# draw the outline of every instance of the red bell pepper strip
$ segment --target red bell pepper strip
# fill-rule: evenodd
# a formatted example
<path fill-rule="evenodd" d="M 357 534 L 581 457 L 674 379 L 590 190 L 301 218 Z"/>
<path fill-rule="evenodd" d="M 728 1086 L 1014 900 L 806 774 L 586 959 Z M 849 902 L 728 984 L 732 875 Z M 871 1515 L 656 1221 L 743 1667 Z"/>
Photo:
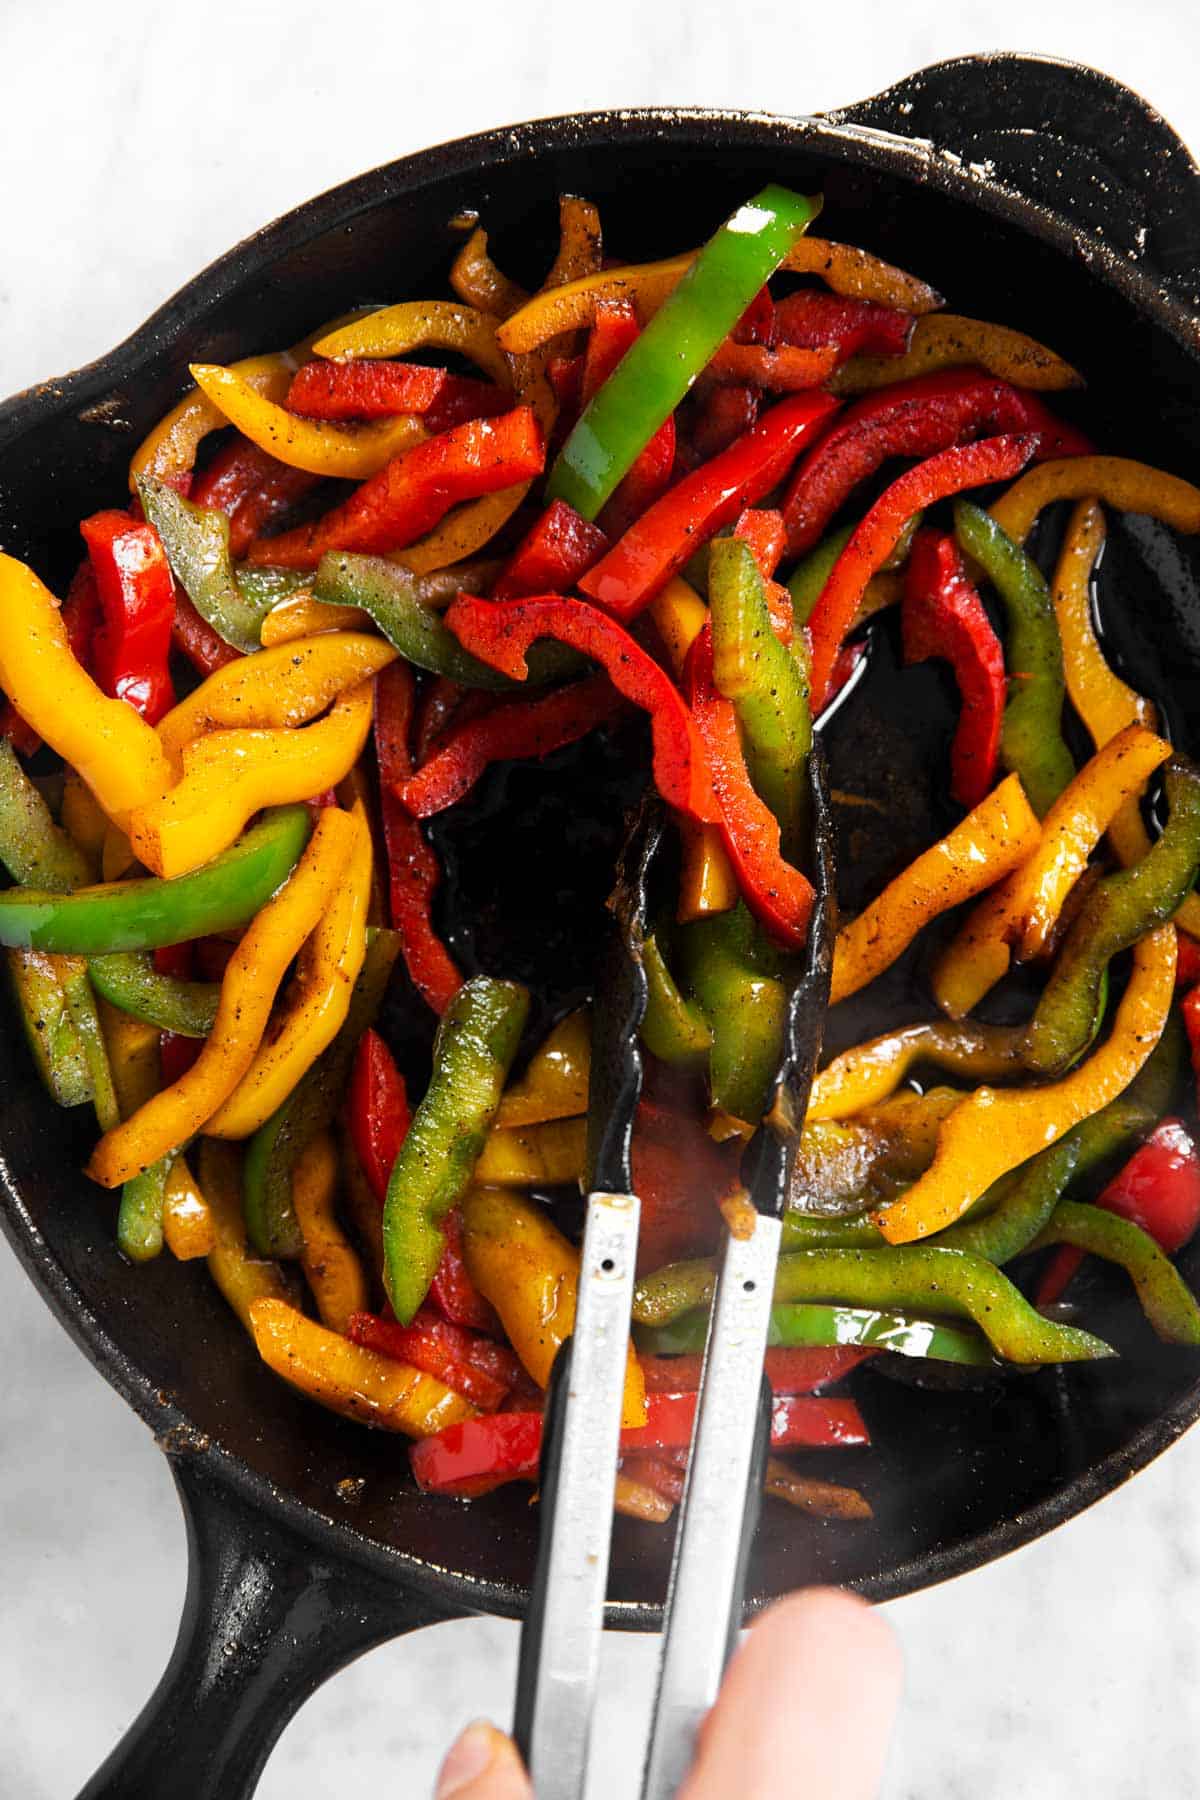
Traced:
<path fill-rule="evenodd" d="M 442 1221 L 445 1249 L 430 1288 L 429 1300 L 449 1322 L 495 1337 L 502 1335 L 499 1319 L 491 1305 L 478 1291 L 466 1268 L 460 1213 L 456 1207 Z"/>
<path fill-rule="evenodd" d="M 292 379 L 286 402 L 288 410 L 309 417 L 341 421 L 413 414 L 439 420 L 438 430 L 472 417 L 491 416 L 508 408 L 512 401 L 497 384 L 457 375 L 440 368 L 403 362 L 367 360 L 341 364 L 315 359 L 302 366 Z"/>
<path fill-rule="evenodd" d="M 429 677 L 419 699 L 413 737 L 413 760 L 418 768 L 431 757 L 451 723 L 462 724 L 488 710 L 492 696 L 482 690 L 464 688 L 447 676 Z"/>
<path fill-rule="evenodd" d="M 547 375 L 559 405 L 561 424 L 563 415 L 573 418 L 578 412 L 581 403 L 584 360 L 583 355 L 551 357 L 547 363 Z"/>
<path fill-rule="evenodd" d="M 310 524 L 251 545 L 248 555 L 249 562 L 302 569 L 315 567 L 324 553 L 337 550 L 383 554 L 406 546 L 435 526 L 453 505 L 527 481 L 541 472 L 545 461 L 544 439 L 533 409 L 520 405 L 494 418 L 468 420 L 401 453 L 355 490 L 346 501 Z"/>
<path fill-rule="evenodd" d="M 690 1094 L 680 1090 L 673 1105 L 671 1089 L 682 1090 L 682 1076 L 653 1063 L 647 1070 L 647 1086 L 655 1090 L 642 1098 L 635 1113 L 631 1150 L 634 1187 L 641 1201 L 637 1268 L 640 1273 L 686 1258 L 707 1255 L 715 1249 L 721 1234 L 720 1202 L 736 1177 L 742 1148 L 739 1142 L 716 1143 L 705 1128 L 696 1104 L 689 1104 Z"/>
<path fill-rule="evenodd" d="M 792 397 L 771 408 L 745 437 L 675 485 L 627 531 L 615 546 L 580 582 L 581 590 L 622 619 L 632 619 L 681 567 L 691 554 L 747 506 L 752 506 L 780 481 L 804 442 L 823 426 L 838 406 L 830 395 L 809 392 Z"/>
<path fill-rule="evenodd" d="M 684 449 L 687 467 L 693 470 L 727 451 L 753 428 L 759 415 L 760 392 L 748 384 L 721 383 L 708 385 L 693 396 L 689 404 L 690 417 Z"/>
<path fill-rule="evenodd" d="M 835 347 L 839 363 L 856 354 L 900 355 L 908 348 L 916 316 L 874 302 L 843 297 L 811 288 L 788 296 L 775 305 L 773 343 L 816 349 L 824 346 Z"/>
<path fill-rule="evenodd" d="M 1200 1153 L 1190 1132 L 1180 1118 L 1164 1118 L 1098 1197 L 1095 1204 L 1141 1227 L 1169 1254 L 1174 1254 L 1191 1239 L 1200 1223 Z M 1058 1300 L 1086 1254 L 1070 1244 L 1059 1247 L 1042 1277 L 1036 1296 L 1039 1308 Z"/>
<path fill-rule="evenodd" d="M 400 937 L 402 954 L 413 985 L 440 1016 L 462 983 L 462 977 L 433 926 L 431 909 L 441 870 L 420 826 L 396 796 L 396 789 L 413 772 L 409 741 L 415 686 L 411 668 L 400 660 L 389 665 L 376 680 L 375 741 L 380 780 L 380 807 L 389 871 L 390 906 L 393 926 Z"/>
<path fill-rule="evenodd" d="M 1200 987 L 1193 987 L 1185 996 L 1180 1007 L 1188 1038 L 1192 1067 L 1197 1083 L 1197 1096 L 1200 1101 Z"/>
<path fill-rule="evenodd" d="M 1187 992 L 1200 981 L 1200 943 L 1186 932 L 1177 926 L 1177 950 L 1176 987 L 1178 991 Z"/>
<path fill-rule="evenodd" d="M 409 1326 L 365 1312 L 351 1314 L 346 1335 L 354 1342 L 434 1376 L 485 1412 L 494 1413 L 509 1395 L 518 1378 L 521 1366 L 511 1349 L 446 1320 L 428 1306 L 422 1306 Z"/>
<path fill-rule="evenodd" d="M 486 712 L 453 729 L 428 762 L 398 788 L 398 797 L 416 818 L 426 818 L 451 806 L 472 788 L 493 761 L 539 759 L 578 740 L 622 710 L 624 702 L 605 674 L 597 674 L 533 699 L 500 700 Z"/>
<path fill-rule="evenodd" d="M 412 1472 L 423 1491 L 467 1497 L 478 1496 L 510 1480 L 536 1481 L 542 1440 L 542 1413 L 507 1413 L 464 1421 L 410 1447 Z M 807 1396 L 777 1396 L 772 1405 L 771 1440 L 773 1448 L 863 1446 L 871 1440 L 857 1405 L 850 1399 L 824 1399 Z M 647 1395 L 648 1424 L 621 1432 L 621 1454 L 685 1449 L 690 1441 L 696 1401 L 695 1393 L 657 1393 Z"/>
<path fill-rule="evenodd" d="M 785 532 L 782 515 L 777 511 L 761 509 L 745 509 L 736 521 L 733 534 L 748 543 L 764 581 L 770 582 L 783 555 L 785 546 Z"/>
<path fill-rule="evenodd" d="M 819 387 L 833 372 L 839 360 L 837 349 L 832 345 L 808 348 L 785 344 L 774 348 L 753 344 L 743 344 L 729 339 L 719 347 L 707 367 L 707 377 L 777 393 L 799 392 Z"/>
<path fill-rule="evenodd" d="M 563 593 L 574 587 L 579 579 L 607 550 L 610 540 L 599 526 L 584 519 L 566 502 L 555 499 L 536 522 L 514 552 L 508 564 L 493 586 L 492 597 L 500 600 L 550 592 Z"/>
<path fill-rule="evenodd" d="M 776 321 L 777 317 L 776 304 L 768 287 L 763 286 L 759 291 L 730 334 L 732 341 L 739 343 L 773 347 L 777 341 Z"/>
<path fill-rule="evenodd" d="M 196 971 L 200 979 L 218 982 L 222 980 L 235 949 L 234 944 L 224 939 L 210 935 L 194 941 L 193 948 Z"/>
<path fill-rule="evenodd" d="M 953 535 L 925 529 L 917 534 L 910 553 L 901 617 L 905 663 L 911 664 L 934 656 L 950 662 L 962 699 L 962 710 L 951 748 L 951 791 L 958 804 L 970 811 L 983 800 L 994 782 L 1007 686 L 1002 648 L 976 590 L 968 578 L 962 556 Z"/>
<path fill-rule="evenodd" d="M 667 418 L 646 444 L 599 515 L 605 531 L 616 538 L 660 496 L 669 481 L 674 466 L 676 447 L 676 427 L 673 415 Z M 580 394 L 581 405 L 586 405 L 611 374 L 641 332 L 632 302 L 612 299 L 599 304 L 583 361 Z"/>
<path fill-rule="evenodd" d="M 230 554 L 239 559 L 268 524 L 278 518 L 315 487 L 320 478 L 281 462 L 239 434 L 222 447 L 203 471 L 194 478 L 190 496 L 196 505 L 225 512 L 230 518 Z"/>
<path fill-rule="evenodd" d="M 347 1114 L 350 1138 L 361 1167 L 381 1207 L 384 1202 L 392 1168 L 412 1120 L 405 1083 L 385 1042 L 374 1029 L 367 1029 L 358 1043 L 347 1099 Z"/>
<path fill-rule="evenodd" d="M 61 615 L 71 649 L 77 661 L 90 672 L 93 666 L 92 648 L 94 636 L 101 619 L 100 603 L 95 574 L 90 559 L 85 558 L 77 567 L 62 605 Z M 5 701 L 0 713 L 0 735 L 11 740 L 15 749 L 23 755 L 32 756 L 40 747 L 42 741 L 10 702 Z"/>
<path fill-rule="evenodd" d="M 877 1353 L 874 1349 L 853 1347 L 813 1348 L 771 1348 L 766 1352 L 765 1371 L 775 1394 L 801 1394 L 814 1393 L 848 1375 L 859 1363 Z M 703 1360 L 700 1352 L 673 1356 L 639 1355 L 648 1394 L 661 1392 L 688 1393 L 698 1391 Z"/>
<path fill-rule="evenodd" d="M 172 643 L 202 676 L 210 674 L 239 658 L 243 653 L 224 641 L 200 614 L 182 587 L 176 583 L 175 609 L 172 625 Z"/>
<path fill-rule="evenodd" d="M 92 640 L 96 679 L 107 695 L 124 700 L 153 725 L 174 705 L 174 691 L 168 667 L 175 602 L 175 582 L 158 533 L 149 524 L 132 520 L 127 511 L 107 510 L 82 521 L 80 529 L 88 548 L 99 596 L 102 621 Z"/>
<path fill-rule="evenodd" d="M 800 555 L 814 546 L 855 489 L 892 457 L 927 457 L 970 439 L 1013 432 L 1037 433 L 1039 459 L 1064 457 L 1089 451 L 1092 445 L 1080 432 L 1056 419 L 1036 396 L 989 375 L 966 369 L 936 372 L 886 387 L 857 401 L 804 460 L 791 481 L 783 506 L 790 555 Z"/>
<path fill-rule="evenodd" d="M 811 685 L 814 715 L 827 701 L 833 664 L 870 579 L 885 563 L 911 516 L 946 497 L 986 483 L 1012 478 L 1028 463 L 1039 443 L 1034 435 L 1006 435 L 946 449 L 905 472 L 883 494 L 856 527 L 833 568 L 809 619 L 811 646 Z"/>
<path fill-rule="evenodd" d="M 663 1499 L 674 1505 L 682 1499 L 686 1480 L 686 1459 L 676 1460 L 641 1452 L 620 1457 L 620 1470 L 634 1481 L 649 1488 Z"/>
<path fill-rule="evenodd" d="M 518 680 L 527 678 L 526 652 L 538 638 L 550 637 L 567 644 L 603 666 L 616 690 L 651 716 L 654 778 L 660 793 L 667 802 L 700 822 L 718 822 L 718 809 L 701 741 L 691 714 L 669 676 L 618 623 L 590 604 L 551 595 L 496 603 L 463 593 L 455 599 L 444 618 L 463 646 L 490 665 Z"/>
<path fill-rule="evenodd" d="M 717 691 L 713 677 L 712 624 L 704 626 L 689 652 L 686 674 L 692 714 L 703 743 L 721 813 L 721 834 L 747 904 L 771 935 L 783 944 L 798 948 L 804 944 L 813 902 L 813 889 L 806 875 L 785 860 L 781 851 L 779 822 L 754 788 L 745 760 L 734 706 Z"/>
<path fill-rule="evenodd" d="M 159 1044 L 161 1073 L 164 1086 L 169 1085 L 180 1078 L 197 1060 L 203 1047 L 203 1040 L 165 1031 L 160 1033 Z M 154 949 L 153 961 L 156 972 L 186 980 L 191 979 L 195 972 L 195 946 L 191 941 Z"/>

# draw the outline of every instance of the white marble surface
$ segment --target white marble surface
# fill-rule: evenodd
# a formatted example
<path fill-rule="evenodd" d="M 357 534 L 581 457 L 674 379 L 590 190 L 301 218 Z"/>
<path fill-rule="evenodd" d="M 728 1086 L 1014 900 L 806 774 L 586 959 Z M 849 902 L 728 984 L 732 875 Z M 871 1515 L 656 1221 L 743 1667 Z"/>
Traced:
<path fill-rule="evenodd" d="M 204 262 L 271 216 L 362 168 L 460 132 L 547 113 L 622 103 L 719 103 L 794 112 L 849 101 L 937 57 L 988 47 L 1032 48 L 1091 61 L 1137 85 L 1196 143 L 1200 136 L 1194 69 L 1200 29 L 1191 0 L 937 3 L 864 0 L 852 11 L 707 0 L 609 0 L 604 9 L 462 1 L 446 6 L 211 0 L 203 7 L 96 6 L 92 0 L 0 0 L 0 65 L 7 79 L 0 119 L 0 394 L 69 368 L 105 350 Z M 1193 1624 L 1200 1611 L 1194 1496 L 1200 1483 L 1200 1436 L 1196 1436 L 1068 1529 L 979 1573 L 888 1608 L 907 1652 L 908 1696 L 886 1790 L 887 1800 L 1055 1800 L 1084 1791 L 1103 1800 L 1199 1794 L 1200 1699 Z M 0 1257 L 0 1795 L 53 1800 L 72 1795 L 149 1693 L 172 1643 L 183 1584 L 183 1535 L 166 1470 L 148 1435 L 67 1342 L 4 1250 Z M 515 1639 L 511 1626 L 485 1620 L 444 1627 L 376 1652 L 327 1686 L 287 1731 L 262 1783 L 263 1800 L 317 1800 L 334 1793 L 428 1792 L 441 1748 L 469 1716 L 509 1713 Z M 608 1645 L 596 1796 L 631 1794 L 651 1645 L 618 1637 Z"/>

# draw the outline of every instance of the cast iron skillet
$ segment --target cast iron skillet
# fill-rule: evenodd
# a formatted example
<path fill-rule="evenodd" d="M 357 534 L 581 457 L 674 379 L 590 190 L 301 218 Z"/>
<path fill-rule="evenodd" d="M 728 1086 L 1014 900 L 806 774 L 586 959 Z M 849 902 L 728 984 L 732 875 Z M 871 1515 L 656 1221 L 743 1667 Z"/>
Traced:
<path fill-rule="evenodd" d="M 463 207 L 483 211 L 503 262 L 532 277 L 553 245 L 556 194 L 582 191 L 601 203 L 609 242 L 632 260 L 695 244 L 734 203 L 768 178 L 826 192 L 826 230 L 913 268 L 951 294 L 956 309 L 1022 326 L 1065 351 L 1094 383 L 1081 415 L 1104 445 L 1194 475 L 1200 446 L 1200 179 L 1182 144 L 1144 101 L 1097 72 L 1035 58 L 1000 56 L 943 63 L 858 106 L 812 120 L 662 109 L 569 117 L 501 130 L 400 160 L 306 204 L 213 264 L 109 357 L 0 408 L 0 542 L 59 582 L 79 554 L 74 520 L 121 495 L 129 450 L 183 389 L 189 359 L 222 360 L 291 341 L 354 302 L 439 291 L 451 245 L 446 222 Z M 3 1070 L 0 1178 L 4 1224 L 31 1277 L 90 1359 L 150 1425 L 171 1462 L 188 1520 L 191 1575 L 179 1643 L 158 1691 L 85 1794 L 234 1800 L 249 1793 L 283 1724 L 321 1681 L 367 1647 L 430 1622 L 478 1611 L 520 1616 L 533 1563 L 536 1517 L 521 1489 L 463 1509 L 412 1492 L 400 1444 L 322 1414 L 267 1374 L 202 1270 L 163 1263 L 135 1271 L 114 1250 L 111 1213 L 80 1174 L 89 1127 L 45 1100 L 23 1053 Z M 878 1448 L 840 1464 L 877 1507 L 872 1526 L 812 1525 L 776 1508 L 765 1516 L 748 1584 L 753 1605 L 806 1580 L 838 1581 L 882 1599 L 978 1566 L 1066 1520 L 1166 1448 L 1200 1413 L 1200 1366 L 1151 1342 L 1116 1287 L 1102 1326 L 1129 1351 L 1119 1364 L 1017 1380 L 991 1391 L 947 1395 L 875 1380 L 859 1390 Z M 885 631 L 852 729 L 829 732 L 834 782 L 875 796 L 890 815 L 875 835 L 850 819 L 840 861 L 862 885 L 880 881 L 926 841 L 946 806 L 937 787 L 949 714 L 934 670 L 906 675 L 904 712 L 888 701 L 891 652 Z M 483 807 L 448 846 L 460 952 L 502 974 L 521 961 L 511 924 L 525 906 L 525 939 L 586 944 L 595 920 L 562 920 L 560 896 L 505 885 L 514 822 L 558 829 L 570 816 L 536 771 L 513 775 L 503 836 Z M 1200 689 L 1200 608 L 1193 567 L 1162 533 L 1141 522 L 1115 531 L 1105 575 L 1119 654 L 1169 706 L 1176 734 Z M 609 1618 L 614 1627 L 656 1627 L 671 1538 L 621 1520 L 615 1540 Z M 612 841 L 600 831 L 575 835 L 575 859 L 601 866 Z M 343 1503 L 345 1478 L 364 1478 L 358 1505 Z M 581 783 L 606 772 L 583 764 Z"/>

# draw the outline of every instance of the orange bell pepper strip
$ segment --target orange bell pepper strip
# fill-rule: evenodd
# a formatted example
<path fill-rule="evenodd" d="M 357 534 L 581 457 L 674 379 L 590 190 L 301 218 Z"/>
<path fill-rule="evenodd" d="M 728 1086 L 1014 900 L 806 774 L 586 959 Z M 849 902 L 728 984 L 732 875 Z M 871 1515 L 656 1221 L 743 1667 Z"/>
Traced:
<path fill-rule="evenodd" d="M 530 1060 L 522 1077 L 507 1087 L 495 1116 L 494 1125 L 501 1128 L 517 1128 L 583 1115 L 587 1112 L 590 1069 L 591 1020 L 587 1009 L 577 1009 L 558 1022 Z"/>
<path fill-rule="evenodd" d="M 181 1157 L 176 1159 L 166 1181 L 163 1198 L 163 1233 L 165 1244 L 177 1261 L 191 1260 L 209 1256 L 215 1248 L 217 1236 L 212 1210 L 196 1182 L 185 1159 Z"/>
<path fill-rule="evenodd" d="M 121 822 L 131 809 L 160 796 L 170 784 L 170 770 L 155 731 L 128 704 L 105 696 L 73 654 L 57 600 L 28 566 L 0 552 L 0 687 L 33 730 L 79 773 L 109 817 Z"/>
<path fill-rule="evenodd" d="M 339 1169 L 336 1149 L 329 1132 L 319 1133 L 300 1156 L 293 1177 L 293 1201 L 303 1241 L 301 1263 L 315 1299 L 322 1322 L 333 1331 L 346 1335 L 352 1315 L 365 1310 L 369 1303 L 368 1287 L 361 1260 L 338 1224 L 335 1208 Z"/>
<path fill-rule="evenodd" d="M 1056 500 L 1097 498 L 1119 510 L 1145 514 L 1164 522 L 1185 535 L 1200 533 L 1200 487 L 1151 466 L 1124 458 L 1095 455 L 1044 463 L 1024 474 L 989 510 L 1014 543 L 1023 544 L 1042 510 Z"/>
<path fill-rule="evenodd" d="M 130 1118 L 105 1134 L 93 1154 L 87 1173 L 102 1186 L 114 1187 L 140 1173 L 195 1135 L 221 1106 L 251 1066 L 268 1025 L 274 995 L 287 970 L 342 884 L 356 840 L 356 821 L 332 808 L 323 810 L 304 853 L 286 883 L 257 914 L 234 951 L 223 977 L 215 1022 L 196 1062 L 178 1079 L 145 1102 Z"/>
<path fill-rule="evenodd" d="M 1164 1030 L 1175 989 L 1176 937 L 1174 926 L 1167 924 L 1149 933 L 1134 946 L 1132 971 L 1108 1039 L 1070 1074 L 1052 1084 L 1000 1091 L 984 1085 L 961 1102 L 941 1124 L 932 1165 L 899 1199 L 871 1216 L 888 1242 L 897 1245 L 923 1238 L 955 1222 L 999 1178 L 1060 1139 L 1068 1131 L 1121 1095 L 1142 1068 Z"/>
<path fill-rule="evenodd" d="M 371 678 L 395 659 L 397 652 L 385 639 L 362 633 L 343 631 L 316 635 L 247 656 L 216 671 L 159 722 L 158 733 L 166 755 L 176 764 L 186 746 L 213 731 L 243 728 L 291 728 L 304 725 L 325 711 L 342 693 Z"/>
<path fill-rule="evenodd" d="M 352 1420 L 419 1439 L 478 1415 L 474 1406 L 433 1377 L 358 1344 L 312 1320 L 281 1299 L 262 1298 L 249 1307 L 250 1327 L 261 1358 L 275 1373 L 321 1405 Z"/>
<path fill-rule="evenodd" d="M 519 309 L 529 298 L 527 291 L 504 275 L 494 262 L 488 250 L 488 233 L 481 227 L 477 227 L 457 254 L 449 272 L 449 284 L 459 299 L 494 318 L 503 319 Z"/>
<path fill-rule="evenodd" d="M 934 996 L 942 1010 L 955 1020 L 964 1017 L 1007 972 L 1014 947 L 1018 961 L 1031 960 L 1044 952 L 1070 892 L 1112 818 L 1141 791 L 1149 777 L 1171 754 L 1171 744 L 1135 723 L 1118 733 L 1089 761 L 1064 790 L 1043 819 L 1041 839 L 1027 860 L 983 900 L 939 958 L 933 977 Z"/>
<path fill-rule="evenodd" d="M 130 814 L 129 835 L 139 859 L 156 874 L 168 877 L 192 871 L 233 843 L 250 817 L 261 808 L 311 798 L 337 785 L 356 763 L 370 731 L 374 681 L 364 681 L 341 695 L 326 717 L 299 730 L 219 730 L 184 746 L 181 755 L 184 775 L 164 797 Z"/>
<path fill-rule="evenodd" d="M 1039 839 L 1040 827 L 1016 775 L 1010 775 L 948 834 L 915 859 L 867 908 L 839 932 L 835 945 L 830 1001 L 833 1005 L 868 984 L 894 962 L 933 917 L 973 897 L 1011 871 L 1031 853 Z"/>
<path fill-rule="evenodd" d="M 220 1292 L 247 1330 L 251 1330 L 250 1309 L 257 1300 L 270 1299 L 290 1304 L 295 1299 L 292 1284 L 277 1261 L 261 1258 L 251 1249 L 247 1237 L 242 1196 L 241 1159 L 234 1146 L 207 1137 L 201 1141 L 198 1170 L 200 1190 L 209 1211 L 214 1237 L 207 1255 L 208 1270 Z"/>
<path fill-rule="evenodd" d="M 944 1020 L 902 1027 L 843 1052 L 818 1073 L 810 1091 L 805 1123 L 848 1118 L 890 1097 L 916 1064 L 928 1063 L 950 1073 L 968 1072 L 987 1081 L 1021 1074 L 1024 1027 L 947 1025 Z"/>
<path fill-rule="evenodd" d="M 906 351 L 899 355 L 859 355 L 848 360 L 832 376 L 827 385 L 839 394 L 859 393 L 944 368 L 981 367 L 1001 379 L 1030 390 L 1059 391 L 1083 387 L 1083 379 L 1076 370 L 1055 353 L 1027 335 L 1002 325 L 944 313 L 918 319 Z"/>
<path fill-rule="evenodd" d="M 545 1390 L 557 1352 L 574 1327 L 580 1255 L 537 1204 L 511 1191 L 476 1187 L 469 1191 L 462 1205 L 463 1242 L 467 1268 L 477 1288 L 496 1309 L 509 1340 L 530 1377 Z M 624 1427 L 644 1426 L 647 1418 L 644 1377 L 631 1345 L 627 1364 L 622 1421 Z"/>
<path fill-rule="evenodd" d="M 365 958 L 367 916 L 371 898 L 373 865 L 371 833 L 362 807 L 349 816 L 353 826 L 351 848 L 338 885 L 300 955 L 296 975 L 284 1012 L 231 1093 L 209 1120 L 205 1129 L 213 1136 L 242 1138 L 251 1135 L 273 1114 L 336 1035 L 347 1017 L 354 986 Z"/>
<path fill-rule="evenodd" d="M 211 364 L 192 364 L 189 373 L 224 421 L 234 425 L 253 443 L 285 465 L 319 476 L 358 480 L 368 479 L 396 456 L 429 437 L 425 426 L 415 417 L 406 414 L 353 427 L 300 417 L 260 392 L 233 369 Z"/>

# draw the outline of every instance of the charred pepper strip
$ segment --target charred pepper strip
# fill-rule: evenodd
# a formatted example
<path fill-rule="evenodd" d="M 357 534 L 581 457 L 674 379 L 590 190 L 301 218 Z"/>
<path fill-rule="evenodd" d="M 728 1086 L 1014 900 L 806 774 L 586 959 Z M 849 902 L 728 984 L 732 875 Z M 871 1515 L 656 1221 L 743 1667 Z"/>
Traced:
<path fill-rule="evenodd" d="M 993 1353 L 983 1336 L 934 1318 L 921 1318 L 897 1311 L 796 1302 L 775 1304 L 771 1310 L 768 1343 L 779 1347 L 856 1346 L 918 1358 L 978 1366 L 994 1363 Z M 708 1310 L 694 1309 L 668 1324 L 638 1331 L 639 1347 L 652 1354 L 675 1355 L 700 1352 L 704 1348 L 708 1327 Z"/>
<path fill-rule="evenodd" d="M 1035 1249 L 1064 1243 L 1121 1265 L 1131 1277 L 1145 1314 L 1159 1336 L 1168 1342 L 1200 1346 L 1200 1308 L 1176 1267 L 1147 1232 L 1131 1221 L 1091 1205 L 1062 1200 L 1031 1247 Z"/>
<path fill-rule="evenodd" d="M 654 434 L 671 415 L 707 362 L 816 216 L 819 204 L 773 184 L 742 206 L 695 257 L 687 271 L 584 412 L 556 461 L 548 486 L 548 498 L 567 500 L 584 518 L 594 518 Z"/>
<path fill-rule="evenodd" d="M 1171 813 L 1162 835 L 1140 863 L 1103 879 L 1088 897 L 1067 938 L 1029 1027 L 1025 1047 L 1026 1064 L 1040 1075 L 1052 1075 L 1067 1067 L 1087 1042 L 1100 998 L 1102 980 L 1111 958 L 1174 915 L 1183 897 L 1192 890 L 1200 864 L 1200 767 L 1176 757 L 1167 765 L 1164 782 Z"/>
<path fill-rule="evenodd" d="M 478 977 L 461 988 L 442 1018 L 430 1081 L 392 1170 L 384 1213 L 385 1283 L 397 1319 L 408 1324 L 427 1295 L 444 1247 L 441 1219 L 462 1199 L 495 1114 L 528 1011 L 528 992 L 517 984 Z"/>
<path fill-rule="evenodd" d="M 836 391 L 850 393 L 892 384 L 925 371 L 944 369 L 958 371 L 968 364 L 1027 390 L 1059 391 L 1084 386 L 1082 377 L 1056 353 L 1022 333 L 1005 326 L 946 313 L 919 319 L 906 352 L 901 358 L 873 355 L 861 355 L 838 371 L 831 384 Z"/>
<path fill-rule="evenodd" d="M 922 530 L 915 538 L 909 560 L 902 614 L 904 657 L 907 664 L 939 656 L 949 661 L 962 698 L 962 709 L 951 747 L 951 792 L 956 801 L 968 810 L 979 804 L 993 783 L 998 758 L 1006 689 L 1003 651 L 952 537 L 946 534 Z"/>
<path fill-rule="evenodd" d="M 98 993 L 123 1012 L 157 1026 L 161 1030 L 189 1038 L 205 1038 L 213 1027 L 219 996 L 219 985 L 211 982 L 199 982 L 156 972 L 151 956 L 145 953 L 125 952 L 90 958 L 89 967 L 92 982 Z"/>

